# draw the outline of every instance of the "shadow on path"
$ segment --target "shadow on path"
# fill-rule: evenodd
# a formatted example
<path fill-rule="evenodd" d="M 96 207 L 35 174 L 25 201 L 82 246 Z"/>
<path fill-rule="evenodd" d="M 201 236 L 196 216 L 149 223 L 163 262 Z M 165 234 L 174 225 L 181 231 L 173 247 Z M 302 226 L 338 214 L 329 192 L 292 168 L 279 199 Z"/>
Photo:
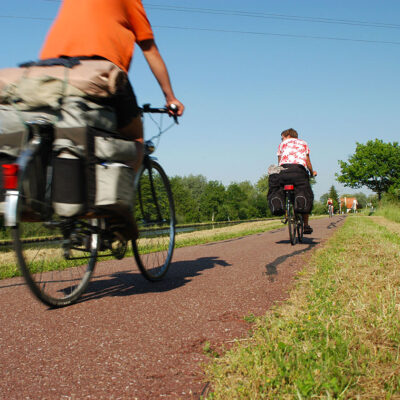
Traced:
<path fill-rule="evenodd" d="M 327 227 L 327 229 L 332 229 L 337 227 L 338 223 L 342 222 L 346 217 L 344 216 L 342 217 L 341 217 L 336 220 L 331 222 Z"/>
<path fill-rule="evenodd" d="M 3 289 L 8 288 L 21 286 L 25 286 L 26 284 L 26 282 L 25 281 L 9 283 L 8 282 L 13 279 L 17 279 L 21 277 L 13 277 L 11 278 L 7 278 L 3 280 L 0 280 L 0 290 Z"/>
<path fill-rule="evenodd" d="M 191 281 L 193 277 L 200 275 L 202 271 L 213 268 L 217 266 L 227 267 L 231 265 L 217 257 L 202 257 L 195 260 L 172 262 L 166 275 L 160 282 L 150 282 L 143 277 L 141 273 L 128 271 L 119 272 L 108 275 L 98 276 L 91 281 L 87 289 L 79 302 L 88 301 L 88 300 L 101 298 L 107 296 L 128 296 L 147 293 L 169 291 L 185 285 Z"/>
<path fill-rule="evenodd" d="M 297 255 L 307 252 L 320 243 L 319 241 L 316 241 L 312 238 L 304 238 L 302 245 L 307 244 L 307 247 L 297 250 L 296 250 L 291 253 L 277 257 L 274 261 L 266 265 L 265 268 L 266 269 L 265 274 L 273 281 L 273 276 L 278 274 L 277 267 L 288 259 Z M 290 243 L 289 239 L 288 241 L 281 241 L 277 243 Z"/>

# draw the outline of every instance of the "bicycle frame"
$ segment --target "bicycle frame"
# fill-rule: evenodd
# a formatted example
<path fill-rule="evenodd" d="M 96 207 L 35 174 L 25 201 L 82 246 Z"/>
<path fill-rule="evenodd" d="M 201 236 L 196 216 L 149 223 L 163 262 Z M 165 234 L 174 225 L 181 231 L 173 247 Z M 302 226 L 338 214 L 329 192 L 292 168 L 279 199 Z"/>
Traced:
<path fill-rule="evenodd" d="M 296 242 L 296 233 L 297 235 L 298 242 L 302 242 L 304 225 L 302 215 L 295 212 L 294 207 L 294 184 L 284 185 L 285 197 L 285 223 L 288 223 L 289 235 L 291 244 L 294 245 Z"/>

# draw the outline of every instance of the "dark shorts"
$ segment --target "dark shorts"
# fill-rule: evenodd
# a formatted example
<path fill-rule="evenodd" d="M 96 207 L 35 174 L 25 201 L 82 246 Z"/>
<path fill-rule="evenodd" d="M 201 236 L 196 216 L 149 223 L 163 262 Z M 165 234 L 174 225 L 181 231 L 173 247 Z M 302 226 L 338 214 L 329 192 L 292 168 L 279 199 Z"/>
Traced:
<path fill-rule="evenodd" d="M 280 174 L 280 181 L 282 185 L 286 184 L 303 185 L 307 185 L 311 188 L 309 181 L 309 175 L 305 167 L 299 164 L 283 164 L 282 167 L 285 168 Z"/>
<path fill-rule="evenodd" d="M 107 105 L 113 107 L 116 113 L 117 121 L 117 127 L 122 128 L 128 125 L 134 118 L 138 117 L 139 113 L 139 109 L 135 95 L 132 86 L 127 78 L 125 85 L 119 89 L 115 95 L 111 97 L 107 100 Z"/>
<path fill-rule="evenodd" d="M 281 171 L 279 175 L 279 181 L 281 186 L 288 184 L 294 184 L 296 193 L 300 193 L 306 197 L 310 203 L 310 212 L 313 204 L 314 197 L 312 189 L 309 180 L 309 175 L 305 167 L 301 165 L 297 164 L 284 164 L 280 166 L 286 169 Z"/>

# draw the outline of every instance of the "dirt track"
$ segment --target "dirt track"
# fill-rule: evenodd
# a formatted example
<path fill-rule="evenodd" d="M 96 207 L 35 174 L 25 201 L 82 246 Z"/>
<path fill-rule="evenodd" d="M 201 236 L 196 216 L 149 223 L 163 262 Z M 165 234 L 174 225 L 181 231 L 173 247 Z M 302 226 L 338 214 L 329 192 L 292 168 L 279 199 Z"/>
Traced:
<path fill-rule="evenodd" d="M 1 322 L 0 327 L 0 399 L 198 399 L 205 385 L 200 364 L 208 360 L 202 351 L 207 340 L 215 349 L 247 334 L 249 327 L 242 317 L 250 314 L 261 315 L 274 303 L 285 299 L 296 272 L 300 270 L 314 248 L 324 242 L 344 220 L 342 216 L 311 221 L 315 233 L 305 237 L 304 243 L 291 246 L 288 240 L 287 228 L 222 242 L 177 249 L 169 272 L 162 282 L 150 283 L 142 278 L 132 259 L 99 263 L 87 292 L 79 303 L 63 309 L 48 309 L 32 297 L 21 279 L 0 281 Z"/>

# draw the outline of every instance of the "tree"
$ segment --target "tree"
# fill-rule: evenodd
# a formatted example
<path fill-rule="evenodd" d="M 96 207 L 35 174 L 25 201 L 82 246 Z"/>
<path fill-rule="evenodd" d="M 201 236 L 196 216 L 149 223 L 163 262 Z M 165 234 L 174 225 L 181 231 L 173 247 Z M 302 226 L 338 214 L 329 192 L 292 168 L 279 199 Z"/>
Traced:
<path fill-rule="evenodd" d="M 185 183 L 184 179 L 178 176 L 175 176 L 170 179 L 171 186 L 175 204 L 175 210 L 176 216 L 178 223 L 200 222 L 200 217 L 199 204 L 194 197 L 192 193 Z"/>
<path fill-rule="evenodd" d="M 268 191 L 269 187 L 269 176 L 265 173 L 256 183 L 255 187 L 257 194 L 254 200 L 253 205 L 257 211 L 256 217 L 260 218 L 267 217 L 271 217 L 272 215 L 268 205 L 267 198 Z"/>
<path fill-rule="evenodd" d="M 188 175 L 190 176 L 182 177 L 176 176 L 171 179 L 171 184 L 174 195 L 176 210 L 176 214 L 179 222 L 201 222 L 200 201 L 201 197 L 203 194 L 207 185 L 207 179 L 201 175 Z"/>
<path fill-rule="evenodd" d="M 391 187 L 399 187 L 400 183 L 400 148 L 397 142 L 390 143 L 384 143 L 382 140 L 376 139 L 374 141 L 370 140 L 365 144 L 356 143 L 356 149 L 354 154 L 350 156 L 347 162 L 339 160 L 339 164 L 341 169 L 341 174 L 336 174 L 338 182 L 343 183 L 346 187 L 359 188 L 366 186 L 377 194 L 380 201 L 383 193 L 387 193 Z"/>
<path fill-rule="evenodd" d="M 197 201 L 199 200 L 204 191 L 207 184 L 207 178 L 202 175 L 194 175 L 190 175 L 185 177 L 180 178 L 182 179 L 182 183 L 191 191 L 193 198 Z"/>
<path fill-rule="evenodd" d="M 339 210 L 339 196 L 334 185 L 332 185 L 329 191 L 329 199 L 330 197 L 333 201 L 334 210 Z"/>
<path fill-rule="evenodd" d="M 360 192 L 359 192 L 355 194 L 354 193 L 354 197 L 356 197 L 358 204 L 358 208 L 365 208 L 368 202 L 367 197 L 364 193 Z"/>
<path fill-rule="evenodd" d="M 313 215 L 319 215 L 326 214 L 326 200 L 325 202 L 319 201 L 314 201 L 312 212 Z M 322 197 L 321 198 L 322 200 Z"/>
<path fill-rule="evenodd" d="M 200 199 L 200 208 L 203 217 L 202 220 L 215 221 L 219 221 L 223 220 L 227 218 L 226 207 L 224 206 L 226 194 L 224 185 L 221 182 L 215 181 L 208 182 Z"/>
<path fill-rule="evenodd" d="M 245 193 L 238 183 L 231 183 L 228 187 L 226 191 L 226 203 L 229 219 L 232 220 L 245 219 L 246 217 L 242 218 L 244 213 L 243 209 L 247 199 L 247 197 Z"/>

